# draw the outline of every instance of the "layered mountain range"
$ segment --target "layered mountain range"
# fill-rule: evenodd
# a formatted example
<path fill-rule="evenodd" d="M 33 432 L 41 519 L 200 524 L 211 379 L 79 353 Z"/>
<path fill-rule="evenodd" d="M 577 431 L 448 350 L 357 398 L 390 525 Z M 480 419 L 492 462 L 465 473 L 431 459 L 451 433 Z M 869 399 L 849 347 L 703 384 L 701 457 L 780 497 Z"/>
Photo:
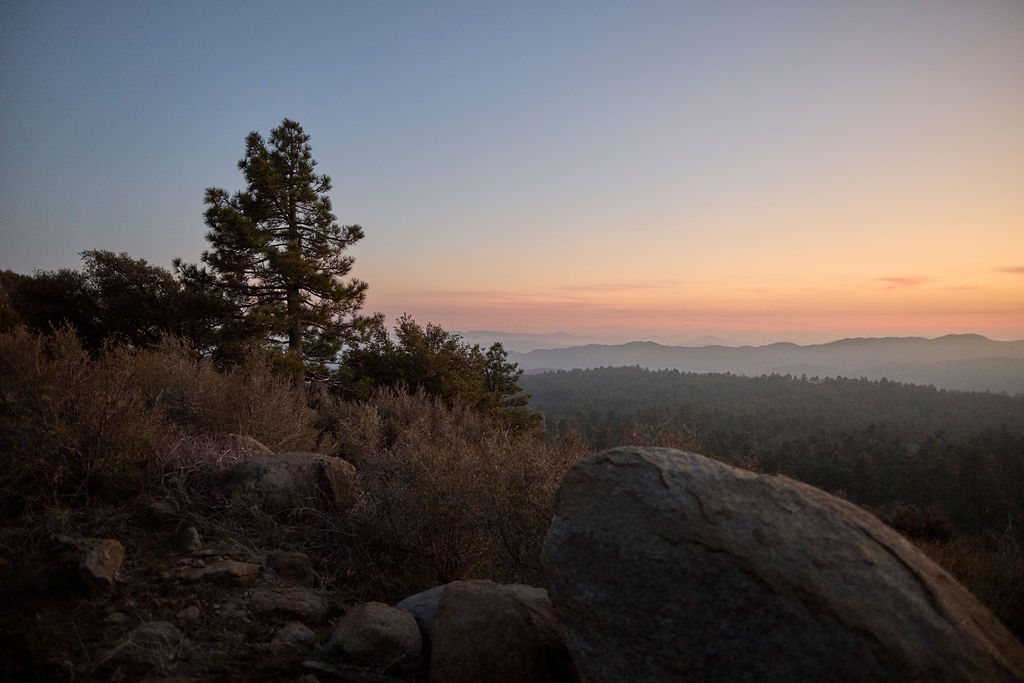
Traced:
<path fill-rule="evenodd" d="M 759 346 L 668 346 L 652 342 L 632 342 L 614 345 L 593 344 L 563 348 L 533 350 L 525 353 L 509 352 L 509 358 L 528 372 L 622 366 L 642 366 L 653 370 L 668 369 L 697 373 L 726 372 L 743 375 L 784 374 L 813 377 L 860 377 L 930 385 L 946 389 L 1024 393 L 1024 340 L 998 342 L 976 334 L 961 334 L 930 339 L 917 337 L 850 338 L 824 344 L 802 345 L 785 342 Z"/>

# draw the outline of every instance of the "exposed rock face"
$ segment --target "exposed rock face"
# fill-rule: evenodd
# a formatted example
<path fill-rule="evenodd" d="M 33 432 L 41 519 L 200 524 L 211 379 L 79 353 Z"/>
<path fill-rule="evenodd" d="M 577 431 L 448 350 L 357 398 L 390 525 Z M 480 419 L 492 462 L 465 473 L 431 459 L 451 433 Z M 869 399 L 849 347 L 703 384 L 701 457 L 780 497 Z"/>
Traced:
<path fill-rule="evenodd" d="M 444 586 L 432 625 L 430 672 L 430 681 L 455 683 L 476 681 L 517 682 L 573 681 L 575 676 L 553 609 L 544 589 L 520 585 L 503 586 L 490 581 L 455 581 Z"/>
<path fill-rule="evenodd" d="M 625 448 L 606 451 L 582 460 L 567 473 L 556 499 L 556 513 L 544 543 L 543 562 L 548 572 L 550 592 L 570 649 L 583 680 L 622 681 L 732 680 L 1024 680 L 1024 648 L 997 620 L 954 580 L 899 535 L 860 508 L 785 477 L 755 475 L 691 453 L 657 448 Z"/>
<path fill-rule="evenodd" d="M 332 512 L 343 512 L 352 507 L 358 497 L 355 468 L 345 460 L 311 453 L 295 452 L 264 456 L 236 464 L 230 472 L 227 489 L 233 503 L 256 505 L 269 512 L 283 512 L 303 507 Z"/>
<path fill-rule="evenodd" d="M 370 602 L 358 605 L 349 611 L 336 627 L 325 649 L 325 656 L 333 662 L 360 667 L 375 673 L 393 675 L 414 674 L 422 668 L 422 642 L 419 630 L 412 615 L 382 603 Z"/>

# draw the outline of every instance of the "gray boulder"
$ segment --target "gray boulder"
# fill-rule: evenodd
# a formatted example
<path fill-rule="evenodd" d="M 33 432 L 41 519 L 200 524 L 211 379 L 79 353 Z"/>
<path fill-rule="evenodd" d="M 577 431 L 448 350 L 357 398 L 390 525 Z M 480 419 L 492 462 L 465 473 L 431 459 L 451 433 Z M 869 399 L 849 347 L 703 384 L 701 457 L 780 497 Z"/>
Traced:
<path fill-rule="evenodd" d="M 451 582 L 443 587 L 431 631 L 430 681 L 456 683 L 486 680 L 497 683 L 537 683 L 575 680 L 575 672 L 546 590 L 518 584 L 501 585 L 485 580 Z"/>
<path fill-rule="evenodd" d="M 397 608 L 412 614 L 420 630 L 424 645 L 425 652 L 429 653 L 431 637 L 434 619 L 437 611 L 441 596 L 448 584 L 437 586 L 405 598 L 394 606 Z"/>
<path fill-rule="evenodd" d="M 610 681 L 745 680 L 900 680 L 959 681 L 1024 680 L 1024 647 L 960 585 L 903 538 L 860 508 L 785 477 L 750 474 L 695 454 L 660 448 L 623 448 L 603 452 L 579 462 L 566 475 L 557 496 L 554 517 L 545 540 L 542 559 L 548 573 L 549 590 L 572 656 L 583 679 Z"/>
<path fill-rule="evenodd" d="M 226 490 L 233 504 L 255 505 L 268 512 L 286 512 L 300 507 L 329 512 L 345 512 L 355 504 L 359 496 L 354 466 L 342 459 L 304 452 L 295 452 L 264 456 L 236 464 L 230 471 Z"/>
<path fill-rule="evenodd" d="M 324 649 L 321 658 L 338 665 L 354 667 L 377 674 L 396 675 L 409 675 L 417 673 L 422 667 L 422 642 L 419 629 L 412 615 L 382 603 L 371 602 L 358 605 L 350 610 L 337 625 Z"/>

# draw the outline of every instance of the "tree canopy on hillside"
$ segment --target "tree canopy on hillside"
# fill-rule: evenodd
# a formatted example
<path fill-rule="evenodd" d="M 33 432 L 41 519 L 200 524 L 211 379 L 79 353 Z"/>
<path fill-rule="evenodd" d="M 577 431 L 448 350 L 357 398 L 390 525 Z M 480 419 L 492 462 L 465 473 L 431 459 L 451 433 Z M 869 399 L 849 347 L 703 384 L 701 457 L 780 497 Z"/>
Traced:
<path fill-rule="evenodd" d="M 458 334 L 447 331 L 435 324 L 418 325 L 412 317 L 404 315 L 396 323 L 391 334 L 379 320 L 368 330 L 361 342 L 346 350 L 341 371 L 342 380 L 357 396 L 366 397 L 378 386 L 411 391 L 420 390 L 451 403 L 457 400 L 480 412 L 518 430 L 539 424 L 539 415 L 526 409 L 530 397 L 522 393 L 518 383 L 522 372 L 515 363 L 508 362 L 505 349 L 497 343 L 485 350 L 478 345 L 466 343 Z"/>

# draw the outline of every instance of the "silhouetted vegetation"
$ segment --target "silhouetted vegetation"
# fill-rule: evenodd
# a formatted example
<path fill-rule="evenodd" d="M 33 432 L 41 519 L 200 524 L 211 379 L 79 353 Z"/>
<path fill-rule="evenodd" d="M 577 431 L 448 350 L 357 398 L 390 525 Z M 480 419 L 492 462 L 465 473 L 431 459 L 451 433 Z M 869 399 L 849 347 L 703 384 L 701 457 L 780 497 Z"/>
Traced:
<path fill-rule="evenodd" d="M 355 260 L 344 252 L 365 235 L 360 225 L 339 226 L 328 193 L 332 182 L 327 175 L 313 173 L 317 162 L 312 157 L 310 137 L 297 122 L 286 119 L 265 139 L 255 131 L 246 137 L 244 158 L 237 163 L 247 182 L 247 188 L 232 195 L 221 188 L 209 188 L 205 195 L 207 236 L 212 248 L 201 257 L 209 270 L 177 264 L 193 280 L 207 283 L 234 305 L 238 315 L 260 337 L 264 345 L 280 347 L 296 371 L 325 374 L 326 364 L 335 360 L 344 343 L 357 332 L 364 321 L 358 314 L 364 303 L 367 284 L 356 279 L 342 280 L 350 271 Z"/>
<path fill-rule="evenodd" d="M 529 397 L 521 393 L 518 383 L 522 372 L 507 360 L 507 354 L 500 343 L 483 350 L 479 345 L 465 343 L 458 335 L 432 324 L 421 327 L 409 316 L 403 316 L 396 323 L 392 334 L 378 321 L 360 341 L 347 350 L 338 376 L 340 389 L 343 393 L 364 398 L 380 387 L 413 392 L 421 391 L 450 405 L 458 401 L 516 431 L 521 431 L 541 424 L 539 415 L 526 409 Z"/>

